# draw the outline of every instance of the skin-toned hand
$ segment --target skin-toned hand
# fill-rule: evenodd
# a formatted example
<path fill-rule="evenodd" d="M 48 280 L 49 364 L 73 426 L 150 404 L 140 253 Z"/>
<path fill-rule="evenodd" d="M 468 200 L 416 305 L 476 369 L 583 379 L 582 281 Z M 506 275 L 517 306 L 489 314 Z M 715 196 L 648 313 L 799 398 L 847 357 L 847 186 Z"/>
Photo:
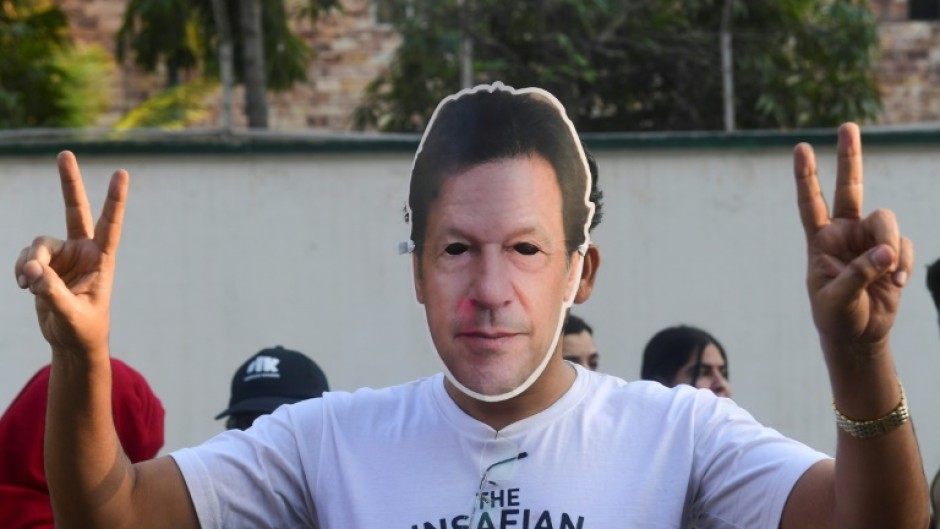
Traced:
<path fill-rule="evenodd" d="M 53 348 L 44 441 L 44 458 L 49 494 L 57 526 L 63 529 L 128 527 L 189 529 L 198 527 L 198 520 L 182 474 L 172 458 L 166 456 L 133 465 L 124 453 L 113 424 L 111 396 L 111 375 L 108 357 L 109 309 L 115 265 L 129 183 L 128 173 L 120 169 L 113 174 L 100 218 L 94 223 L 75 156 L 67 151 L 59 154 L 58 165 L 66 213 L 67 240 L 39 237 L 19 254 L 14 273 L 20 287 L 34 292 L 41 332 Z"/>
<path fill-rule="evenodd" d="M 800 144 L 795 148 L 794 163 L 800 213 L 807 240 L 808 252 L 807 284 L 815 323 L 825 349 L 847 349 L 857 354 L 872 354 L 887 346 L 887 338 L 896 316 L 902 289 L 911 272 L 913 264 L 913 246 L 910 240 L 901 236 L 894 214 L 890 210 L 879 209 L 862 218 L 862 200 L 863 196 L 861 140 L 858 126 L 847 122 L 839 130 L 836 191 L 831 216 L 820 190 L 813 150 L 808 144 Z"/>
<path fill-rule="evenodd" d="M 901 395 L 888 336 L 896 318 L 902 289 L 911 274 L 914 248 L 910 240 L 901 236 L 894 213 L 880 208 L 862 219 L 862 167 L 859 128 L 850 122 L 839 128 L 836 191 L 831 214 L 821 193 L 813 150 L 808 144 L 798 144 L 793 157 L 800 213 L 808 247 L 807 284 L 813 315 L 828 368 L 834 406 L 846 417 L 861 421 L 875 420 L 899 406 Z M 929 515 L 922 463 L 912 425 L 908 422 L 875 438 L 859 439 L 840 429 L 837 435 L 836 460 L 824 460 L 812 466 L 796 483 L 787 502 L 780 525 L 781 529 L 801 529 L 807 527 L 880 529 L 886 527 L 926 527 Z"/>
<path fill-rule="evenodd" d="M 75 156 L 71 152 L 63 151 L 57 158 L 66 215 L 67 239 L 63 241 L 49 237 L 37 237 L 30 246 L 23 249 L 15 265 L 15 277 L 20 288 L 29 288 L 35 295 L 36 309 L 42 334 L 51 345 L 54 353 L 72 353 L 92 355 L 106 360 L 109 325 L 109 307 L 115 264 L 115 255 L 119 242 L 129 182 L 128 174 L 122 170 L 116 171 L 111 179 L 106 200 L 100 217 L 95 225 Z"/>

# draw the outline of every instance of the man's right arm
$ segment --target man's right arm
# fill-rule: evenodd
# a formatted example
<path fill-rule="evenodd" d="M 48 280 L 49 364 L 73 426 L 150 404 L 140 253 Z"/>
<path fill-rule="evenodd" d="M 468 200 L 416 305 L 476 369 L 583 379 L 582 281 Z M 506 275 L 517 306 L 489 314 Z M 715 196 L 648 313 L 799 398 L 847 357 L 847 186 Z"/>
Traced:
<path fill-rule="evenodd" d="M 46 474 L 57 528 L 139 528 L 196 529 L 200 526 L 184 480 L 175 461 L 169 455 L 133 465 L 124 453 L 114 427 L 111 412 L 110 364 L 106 360 L 99 365 L 75 366 L 53 361 L 50 382 L 45 443 Z"/>
<path fill-rule="evenodd" d="M 199 526 L 186 484 L 175 462 L 168 457 L 137 465 L 131 464 L 122 448 L 113 423 L 111 400 L 111 371 L 108 347 L 110 298 L 129 180 L 127 172 L 117 171 L 112 178 L 101 217 L 94 224 L 75 156 L 65 151 L 57 158 L 65 208 L 67 240 L 39 236 L 19 254 L 14 272 L 18 286 L 33 292 L 40 329 L 52 348 L 52 356 L 44 451 L 46 476 L 57 528 L 147 528 L 187 529 Z"/>

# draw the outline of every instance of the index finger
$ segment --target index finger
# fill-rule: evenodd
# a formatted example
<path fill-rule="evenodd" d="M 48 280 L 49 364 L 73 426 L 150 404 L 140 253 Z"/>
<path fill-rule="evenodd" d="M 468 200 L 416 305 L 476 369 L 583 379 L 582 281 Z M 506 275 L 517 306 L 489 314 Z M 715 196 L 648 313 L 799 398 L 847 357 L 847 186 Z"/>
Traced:
<path fill-rule="evenodd" d="M 93 234 L 93 225 L 90 207 L 76 159 L 73 153 L 69 151 L 62 151 L 57 158 L 57 162 L 65 208 L 67 239 L 76 239 L 91 238 Z"/>
<path fill-rule="evenodd" d="M 833 218 L 861 219 L 861 215 L 863 196 L 861 143 L 859 128 L 855 123 L 845 123 L 839 128 L 836 189 L 833 207 Z"/>
<path fill-rule="evenodd" d="M 808 238 L 830 223 L 828 209 L 821 191 L 816 170 L 815 156 L 812 147 L 806 143 L 799 143 L 794 150 L 794 172 L 797 188 L 798 203 L 802 224 Z"/>
<path fill-rule="evenodd" d="M 120 238 L 125 207 L 129 184 L 129 174 L 123 170 L 117 170 L 113 175 L 109 185 L 108 193 L 103 208 L 102 213 L 95 227 L 95 241 L 100 250 L 106 254 L 113 255 L 116 251 Z"/>

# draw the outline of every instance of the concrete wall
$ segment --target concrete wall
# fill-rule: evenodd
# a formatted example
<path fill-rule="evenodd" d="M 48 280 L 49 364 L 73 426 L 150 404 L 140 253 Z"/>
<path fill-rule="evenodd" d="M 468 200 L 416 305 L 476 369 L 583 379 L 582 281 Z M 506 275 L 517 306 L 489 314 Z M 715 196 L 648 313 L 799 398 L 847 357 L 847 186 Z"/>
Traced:
<path fill-rule="evenodd" d="M 396 243 L 408 237 L 401 215 L 411 158 L 410 152 L 358 152 L 353 153 L 209 154 L 78 154 L 96 215 L 111 171 L 121 165 L 133 174 L 113 303 L 112 352 L 145 373 L 167 408 L 167 451 L 200 442 L 224 428 L 211 418 L 226 406 L 230 377 L 242 360 L 262 347 L 279 344 L 309 353 L 324 368 L 334 389 L 391 385 L 437 371 L 420 306 L 414 300 L 409 257 L 396 255 Z M 604 222 L 594 234 L 604 257 L 594 298 L 575 310 L 595 326 L 602 370 L 632 380 L 638 377 L 641 351 L 647 339 L 660 328 L 682 322 L 703 326 L 722 340 L 728 352 L 735 399 L 768 425 L 832 454 L 835 436 L 830 393 L 804 287 L 804 242 L 796 207 L 789 146 L 748 148 L 633 148 L 596 149 L 606 201 Z M 904 298 L 893 339 L 900 376 L 908 391 L 928 471 L 940 467 L 940 415 L 936 406 L 940 353 L 937 317 L 924 285 L 924 265 L 940 256 L 940 153 L 935 142 L 919 146 L 882 144 L 866 147 L 866 213 L 877 206 L 894 208 L 904 232 L 914 240 L 918 254 L 915 271 Z M 39 234 L 63 235 L 63 214 L 53 155 L 8 155 L 0 159 L 0 253 L 9 273 L 19 250 Z M 17 289 L 12 276 L 0 282 L 0 348 L 5 369 L 0 370 L 0 406 L 5 407 L 32 373 L 49 359 L 49 351 L 38 330 L 30 295 Z M 834 165 L 833 148 L 819 148 L 824 189 L 832 196 Z"/>

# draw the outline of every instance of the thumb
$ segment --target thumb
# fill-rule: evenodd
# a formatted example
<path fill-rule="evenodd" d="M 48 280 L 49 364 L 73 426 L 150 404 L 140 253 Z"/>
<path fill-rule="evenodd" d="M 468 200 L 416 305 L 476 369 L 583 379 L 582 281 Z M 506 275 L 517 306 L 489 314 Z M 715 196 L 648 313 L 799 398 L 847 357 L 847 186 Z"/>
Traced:
<path fill-rule="evenodd" d="M 30 291 L 40 299 L 55 312 L 64 313 L 69 309 L 73 295 L 56 272 L 49 266 L 34 259 L 25 263 L 23 270 Z"/>
<path fill-rule="evenodd" d="M 873 282 L 877 280 L 884 274 L 892 270 L 897 259 L 897 252 L 887 244 L 881 244 L 854 259 L 839 275 L 833 282 L 832 288 L 835 296 L 845 303 L 854 299 Z"/>

